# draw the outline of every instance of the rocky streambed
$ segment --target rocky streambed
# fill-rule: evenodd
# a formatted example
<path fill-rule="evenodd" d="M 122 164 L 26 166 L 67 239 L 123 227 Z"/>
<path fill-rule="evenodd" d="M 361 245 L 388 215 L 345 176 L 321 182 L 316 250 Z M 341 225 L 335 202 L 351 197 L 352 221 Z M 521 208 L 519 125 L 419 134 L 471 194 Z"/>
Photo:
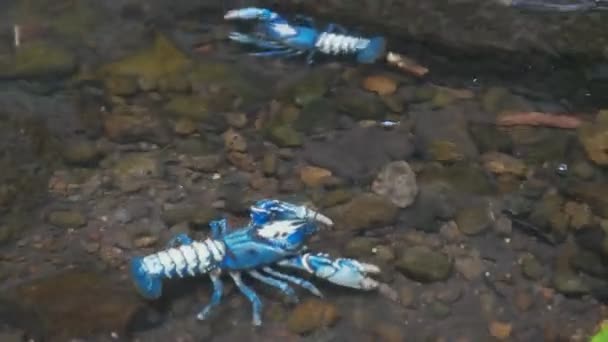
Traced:
<path fill-rule="evenodd" d="M 222 39 L 229 28 L 218 21 L 204 26 L 198 13 L 165 20 L 137 3 L 123 4 L 116 16 L 101 17 L 114 11 L 84 2 L 40 2 L 10 7 L 6 14 L 19 19 L 25 32 L 17 49 L 10 41 L 0 47 L 1 106 L 0 243 L 0 338 L 4 341 L 128 340 L 137 341 L 233 341 L 239 339 L 270 341 L 586 341 L 606 315 L 608 268 L 608 181 L 608 112 L 590 102 L 581 107 L 522 83 L 515 86 L 478 75 L 476 82 L 444 74 L 424 80 L 383 67 L 362 67 L 345 63 L 322 63 L 308 68 L 298 61 L 252 59 Z M 206 278 L 166 283 L 166 296 L 151 304 L 138 298 L 128 279 L 126 265 L 131 257 L 161 249 L 173 235 L 184 232 L 200 239 L 207 235 L 209 221 L 223 214 L 234 227 L 246 222 L 250 203 L 266 196 L 313 205 L 336 222 L 335 229 L 322 231 L 310 248 L 378 264 L 383 269 L 379 278 L 393 289 L 383 293 L 359 293 L 316 281 L 326 298 L 313 298 L 301 290 L 301 304 L 290 304 L 275 290 L 251 281 L 265 301 L 264 327 L 252 329 L 249 302 L 227 281 L 223 303 L 209 321 L 199 322 L 194 317 L 210 298 L 211 288 Z M 528 115 L 521 125 L 507 125 L 516 113 Z"/>

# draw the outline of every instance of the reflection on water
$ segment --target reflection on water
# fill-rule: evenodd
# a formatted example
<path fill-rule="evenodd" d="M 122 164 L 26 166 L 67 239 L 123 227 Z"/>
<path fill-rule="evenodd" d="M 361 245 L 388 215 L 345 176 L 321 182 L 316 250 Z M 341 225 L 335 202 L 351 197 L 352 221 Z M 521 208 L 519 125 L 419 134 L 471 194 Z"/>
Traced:
<path fill-rule="evenodd" d="M 191 341 L 203 339 L 217 341 L 255 338 L 260 340 L 437 341 L 522 340 L 585 340 L 605 313 L 608 244 L 608 173 L 608 111 L 586 93 L 602 85 L 601 65 L 593 66 L 595 84 L 585 83 L 582 68 L 551 65 L 514 74 L 517 68 L 487 54 L 483 60 L 411 44 L 413 55 L 431 70 L 423 79 L 391 68 L 324 61 L 307 68 L 302 60 L 252 59 L 224 40 L 231 27 L 221 21 L 221 11 L 236 3 L 179 1 L 169 4 L 159 1 L 25 1 L 0 3 L 3 24 L 0 37 L 0 239 L 0 273 L 3 303 L 0 313 L 0 340 L 86 338 L 90 340 Z M 381 278 L 396 291 L 399 304 L 380 295 L 348 291 L 315 281 L 327 297 L 315 301 L 302 291 L 302 303 L 294 307 L 271 288 L 252 282 L 264 299 L 264 328 L 250 328 L 250 303 L 231 287 L 209 323 L 193 319 L 210 297 L 209 279 L 167 283 L 167 295 L 158 303 L 146 303 L 136 297 L 124 268 L 129 258 L 159 249 L 175 234 L 188 231 L 197 238 L 206 235 L 209 220 L 225 214 L 233 225 L 244 223 L 250 202 L 261 197 L 278 197 L 310 202 L 337 222 L 335 230 L 322 232 L 311 248 L 375 263 L 382 267 Z"/>

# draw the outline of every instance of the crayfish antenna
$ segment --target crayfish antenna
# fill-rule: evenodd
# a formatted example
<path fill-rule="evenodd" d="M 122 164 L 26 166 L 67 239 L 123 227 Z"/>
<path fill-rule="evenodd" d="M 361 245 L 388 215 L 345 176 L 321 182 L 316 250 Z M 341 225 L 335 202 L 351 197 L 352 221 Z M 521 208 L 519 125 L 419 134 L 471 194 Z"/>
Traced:
<path fill-rule="evenodd" d="M 148 272 L 143 262 L 143 257 L 136 257 L 131 260 L 130 267 L 131 278 L 136 289 L 143 297 L 150 300 L 157 299 L 162 295 L 162 278 L 158 275 L 153 275 Z"/>

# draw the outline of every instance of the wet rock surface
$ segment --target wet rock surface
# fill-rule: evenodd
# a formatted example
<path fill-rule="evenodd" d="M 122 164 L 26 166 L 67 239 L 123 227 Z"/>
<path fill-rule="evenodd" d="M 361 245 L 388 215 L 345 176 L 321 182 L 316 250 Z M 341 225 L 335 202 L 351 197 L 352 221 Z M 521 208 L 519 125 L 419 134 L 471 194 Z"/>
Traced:
<path fill-rule="evenodd" d="M 52 341 L 58 341 L 71 338 L 90 338 L 101 333 L 114 332 L 120 336 L 127 336 L 137 313 L 144 308 L 136 296 L 129 290 L 111 281 L 101 273 L 88 272 L 77 270 L 73 270 L 32 281 L 4 291 L 4 297 L 13 299 L 19 298 L 16 309 L 30 314 L 31 322 L 25 324 L 40 325 L 33 329 L 42 332 Z"/>
<path fill-rule="evenodd" d="M 523 78 L 514 86 L 500 76 L 477 72 L 464 78 L 431 70 L 432 77 L 416 79 L 395 69 L 328 61 L 304 68 L 301 60 L 254 59 L 224 39 L 231 27 L 220 22 L 219 3 L 180 1 L 91 2 L 65 0 L 29 2 L 0 13 L 23 26 L 21 51 L 10 46 L 13 37 L 0 32 L 0 76 L 10 78 L 0 83 L 0 257 L 0 300 L 0 339 L 90 340 L 131 339 L 141 341 L 279 341 L 481 341 L 500 340 L 529 341 L 584 340 L 605 315 L 608 249 L 604 123 L 606 112 L 534 90 Z M 251 305 L 226 276 L 222 302 L 207 321 L 193 318 L 209 300 L 211 289 L 209 278 L 168 280 L 161 300 L 149 302 L 139 298 L 128 277 L 128 260 L 161 250 L 174 235 L 184 232 L 199 240 L 209 236 L 209 221 L 225 216 L 232 228 L 247 223 L 250 203 L 261 198 L 276 198 L 312 205 L 337 223 L 311 239 L 309 249 L 379 265 L 381 290 L 366 292 L 343 288 L 314 277 L 309 278 L 325 295 L 317 299 L 294 284 L 301 303 L 291 305 L 278 290 L 245 276 L 243 280 L 257 291 L 264 305 L 262 328 L 251 328 Z M 520 125 L 503 127 L 495 120 L 511 113 L 562 112 L 568 109 L 589 121 L 576 130 Z M 379 2 L 368 13 L 391 16 L 374 10 L 396 6 L 400 2 Z M 534 81 L 566 93 L 568 89 L 543 77 Z M 453 57 L 435 56 L 444 65 L 454 65 Z M 332 1 L 330 9 L 349 5 Z M 71 270 L 84 265 L 88 272 Z"/>
<path fill-rule="evenodd" d="M 591 56 L 605 56 L 600 47 L 591 47 L 592 42 L 575 42 L 586 32 L 601 31 L 604 26 L 601 13 L 589 16 L 586 20 L 574 13 L 561 19 L 535 11 L 522 15 L 520 11 L 506 7 L 510 2 L 493 1 L 485 2 L 448 3 L 437 1 L 422 3 L 415 1 L 399 1 L 374 3 L 361 0 L 350 2 L 334 2 L 328 1 L 316 4 L 301 2 L 294 4 L 283 4 L 283 8 L 295 7 L 309 14 L 324 17 L 332 17 L 346 23 L 362 23 L 381 31 L 392 31 L 399 38 L 413 37 L 417 39 L 428 37 L 440 44 L 470 50 L 481 47 L 485 50 L 494 49 L 505 51 L 541 51 L 545 53 L 573 51 Z M 361 12 L 370 13 L 363 19 L 359 18 Z M 429 24 L 436 20 L 440 20 L 441 24 Z M 601 35 L 595 38 L 601 42 Z M 475 27 L 485 29 L 473 29 L 472 22 Z"/>
<path fill-rule="evenodd" d="M 339 133 L 332 140 L 324 142 L 312 141 L 306 143 L 304 147 L 304 158 L 310 163 L 330 170 L 338 176 L 356 181 L 363 181 L 368 180 L 376 175 L 384 165 L 393 160 L 406 159 L 413 153 L 413 149 L 406 133 L 397 131 L 387 131 L 377 128 L 358 128 Z"/>

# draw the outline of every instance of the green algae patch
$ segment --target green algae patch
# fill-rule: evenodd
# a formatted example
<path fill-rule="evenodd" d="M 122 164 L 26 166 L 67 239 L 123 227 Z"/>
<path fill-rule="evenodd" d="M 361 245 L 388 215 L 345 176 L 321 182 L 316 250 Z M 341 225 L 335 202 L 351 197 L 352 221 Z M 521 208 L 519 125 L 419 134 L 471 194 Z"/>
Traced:
<path fill-rule="evenodd" d="M 168 112 L 177 116 L 198 121 L 208 119 L 208 107 L 209 105 L 207 99 L 195 96 L 175 96 L 165 105 L 164 109 Z"/>
<path fill-rule="evenodd" d="M 608 323 L 603 323 L 601 326 L 599 331 L 591 338 L 590 342 L 608 342 Z"/>
<path fill-rule="evenodd" d="M 133 76 L 147 81 L 156 83 L 163 78 L 168 77 L 183 72 L 192 65 L 191 61 L 186 55 L 176 48 L 174 44 L 162 34 L 157 34 L 151 47 L 150 47 L 110 64 L 106 65 L 99 70 L 101 78 Z"/>
<path fill-rule="evenodd" d="M 76 70 L 76 57 L 66 50 L 53 44 L 47 43 L 43 41 L 36 41 L 21 46 L 12 56 L 8 55 L 0 56 L 0 78 L 18 78 L 41 77 L 51 77 L 68 74 Z"/>

